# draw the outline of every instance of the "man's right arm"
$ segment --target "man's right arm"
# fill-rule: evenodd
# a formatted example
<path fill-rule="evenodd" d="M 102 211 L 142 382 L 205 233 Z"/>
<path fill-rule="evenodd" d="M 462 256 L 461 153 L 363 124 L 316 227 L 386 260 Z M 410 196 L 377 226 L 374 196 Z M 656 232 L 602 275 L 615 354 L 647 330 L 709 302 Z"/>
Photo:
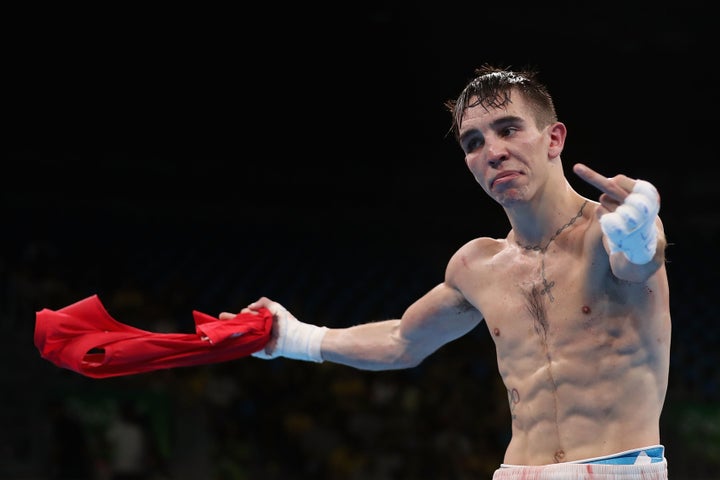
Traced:
<path fill-rule="evenodd" d="M 411 305 L 403 314 L 401 318 L 367 323 L 345 328 L 326 328 L 300 322 L 278 303 L 264 297 L 248 306 L 250 311 L 264 306 L 274 313 L 273 339 L 259 355 L 252 354 L 261 358 L 274 358 L 278 356 L 315 361 L 328 361 L 365 370 L 388 370 L 414 367 L 442 346 L 472 330 L 482 320 L 478 311 L 470 307 L 458 291 L 443 283 L 435 287 Z"/>

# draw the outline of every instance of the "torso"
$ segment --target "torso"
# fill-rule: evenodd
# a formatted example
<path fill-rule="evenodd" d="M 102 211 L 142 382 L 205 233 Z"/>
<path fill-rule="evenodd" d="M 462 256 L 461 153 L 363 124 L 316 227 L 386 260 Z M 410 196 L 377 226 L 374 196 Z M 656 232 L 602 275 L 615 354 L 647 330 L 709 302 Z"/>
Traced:
<path fill-rule="evenodd" d="M 496 346 L 499 371 L 507 389 L 512 421 L 512 439 L 506 452 L 505 463 L 539 465 L 589 458 L 659 443 L 659 420 L 667 386 L 670 339 L 669 297 L 665 268 L 660 269 L 647 283 L 635 284 L 618 280 L 610 272 L 607 256 L 599 241 L 599 230 L 588 213 L 579 223 L 552 242 L 544 253 L 526 250 L 507 240 L 478 239 L 461 248 L 454 261 L 463 263 L 453 281 L 467 300 L 480 310 Z"/>

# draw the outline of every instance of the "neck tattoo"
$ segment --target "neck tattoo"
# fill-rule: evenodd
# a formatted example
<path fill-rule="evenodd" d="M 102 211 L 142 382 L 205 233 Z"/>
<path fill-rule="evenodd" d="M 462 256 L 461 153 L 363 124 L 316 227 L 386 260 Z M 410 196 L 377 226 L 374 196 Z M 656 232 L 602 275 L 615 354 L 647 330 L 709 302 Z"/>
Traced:
<path fill-rule="evenodd" d="M 585 200 L 576 215 L 565 224 L 558 229 L 550 238 L 544 246 L 540 244 L 534 245 L 523 245 L 518 242 L 519 247 L 520 246 L 525 250 L 538 251 L 542 254 L 541 261 L 541 272 L 543 287 L 540 292 L 543 295 L 547 294 L 549 300 L 553 303 L 554 299 L 551 290 L 555 285 L 555 281 L 548 281 L 545 274 L 545 254 L 550 244 L 564 231 L 575 223 L 578 219 L 582 217 L 583 211 L 588 202 L 589 201 Z"/>

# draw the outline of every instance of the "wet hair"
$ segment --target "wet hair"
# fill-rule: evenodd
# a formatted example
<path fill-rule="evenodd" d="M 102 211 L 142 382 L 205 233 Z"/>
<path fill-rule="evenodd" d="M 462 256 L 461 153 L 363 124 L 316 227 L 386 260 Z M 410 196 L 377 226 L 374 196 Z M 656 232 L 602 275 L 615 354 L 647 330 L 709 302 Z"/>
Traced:
<path fill-rule="evenodd" d="M 465 87 L 456 99 L 446 101 L 445 106 L 452 115 L 452 124 L 450 130 L 458 140 L 463 116 L 467 109 L 479 105 L 487 110 L 491 108 L 505 108 L 511 101 L 511 92 L 516 91 L 522 94 L 529 104 L 533 111 L 536 125 L 540 128 L 558 120 L 553 100 L 546 86 L 538 80 L 538 71 L 529 68 L 513 71 L 509 67 L 503 68 L 486 64 L 475 69 L 475 77 Z"/>

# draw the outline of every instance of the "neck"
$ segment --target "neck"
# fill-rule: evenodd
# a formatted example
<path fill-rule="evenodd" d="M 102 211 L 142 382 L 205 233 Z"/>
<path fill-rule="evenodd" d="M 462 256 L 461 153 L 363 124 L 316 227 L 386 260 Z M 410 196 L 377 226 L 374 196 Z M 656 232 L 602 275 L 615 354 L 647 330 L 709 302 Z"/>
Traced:
<path fill-rule="evenodd" d="M 518 235 L 519 230 L 513 227 L 514 236 L 514 240 L 518 245 L 526 250 L 540 251 L 544 253 L 552 242 L 562 233 L 573 225 L 583 216 L 584 209 L 588 202 L 584 198 L 578 209 L 573 215 L 569 216 L 566 212 L 563 217 L 558 220 L 554 220 L 559 215 L 553 215 L 553 220 L 544 220 L 540 219 L 537 223 L 537 231 L 541 233 L 534 235 Z M 536 241 L 523 241 L 522 238 L 536 238 Z M 561 221 L 565 223 L 558 223 Z"/>

